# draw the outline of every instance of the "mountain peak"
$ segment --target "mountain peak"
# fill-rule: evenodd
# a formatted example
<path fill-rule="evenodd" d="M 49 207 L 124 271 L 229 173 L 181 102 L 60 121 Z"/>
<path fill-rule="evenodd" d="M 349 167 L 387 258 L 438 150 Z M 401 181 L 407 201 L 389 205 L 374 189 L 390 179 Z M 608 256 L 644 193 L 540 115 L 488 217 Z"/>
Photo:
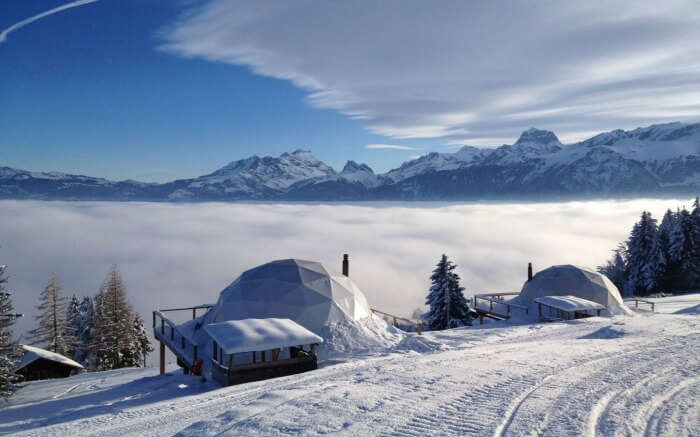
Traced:
<path fill-rule="evenodd" d="M 341 173 L 349 173 L 364 172 L 374 174 L 373 170 L 369 166 L 365 164 L 360 164 L 352 160 L 348 160 L 343 169 Z"/>
<path fill-rule="evenodd" d="M 531 144 L 535 144 L 548 145 L 554 143 L 556 146 L 561 144 L 559 140 L 555 134 L 551 131 L 538 129 L 531 126 L 531 128 L 523 132 L 515 144 L 516 146 L 527 143 Z"/>

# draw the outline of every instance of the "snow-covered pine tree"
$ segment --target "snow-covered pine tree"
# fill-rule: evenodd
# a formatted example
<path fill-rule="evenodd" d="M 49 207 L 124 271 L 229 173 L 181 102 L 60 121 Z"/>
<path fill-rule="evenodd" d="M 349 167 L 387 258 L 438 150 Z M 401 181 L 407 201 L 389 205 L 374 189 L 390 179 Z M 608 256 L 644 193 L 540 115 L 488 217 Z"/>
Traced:
<path fill-rule="evenodd" d="M 80 321 L 79 319 L 80 315 L 79 310 L 80 301 L 74 293 L 68 301 L 66 312 L 66 322 L 74 336 L 75 340 L 68 351 L 66 356 L 74 359 L 77 348 L 79 344 Z"/>
<path fill-rule="evenodd" d="M 122 359 L 129 354 L 135 341 L 133 331 L 133 311 L 127 299 L 125 286 L 118 268 L 114 266 L 109 271 L 99 293 L 95 298 L 95 337 L 93 349 L 97 356 L 97 369 L 102 370 L 114 369 L 133 365 L 131 359 Z"/>
<path fill-rule="evenodd" d="M 700 233 L 695 229 L 693 216 L 684 208 L 677 213 L 677 218 L 670 234 L 670 241 L 669 250 L 671 259 L 676 265 L 672 275 L 672 281 L 676 289 L 693 289 L 700 288 Z"/>
<path fill-rule="evenodd" d="M 76 329 L 77 344 L 73 359 L 81 364 L 86 368 L 90 370 L 96 370 L 98 362 L 95 341 L 95 326 L 93 300 L 88 296 L 81 299 L 78 309 L 78 313 L 74 325 Z"/>
<path fill-rule="evenodd" d="M 132 366 L 140 366 L 145 367 L 147 354 L 154 350 L 149 339 L 144 321 L 138 313 L 135 313 L 133 326 L 134 334 L 134 341 L 131 348 Z"/>
<path fill-rule="evenodd" d="M 62 355 L 69 355 L 74 346 L 75 341 L 72 328 L 66 320 L 67 308 L 67 299 L 62 294 L 62 287 L 53 273 L 50 277 L 47 285 L 40 295 L 40 303 L 37 308 L 39 313 L 36 317 L 39 326 L 29 332 L 29 340 L 31 344 L 38 344 L 50 351 L 58 353 Z"/>
<path fill-rule="evenodd" d="M 470 312 L 468 304 L 463 294 L 464 288 L 459 285 L 459 276 L 454 272 L 456 265 L 449 260 L 444 253 L 430 277 L 432 283 L 426 302 L 430 309 L 426 316 L 427 328 L 433 330 L 439 330 L 471 324 Z"/>
<path fill-rule="evenodd" d="M 657 235 L 657 221 L 652 217 L 650 212 L 644 211 L 641 216 L 640 221 L 635 224 L 633 228 L 627 244 L 627 282 L 624 289 L 626 295 L 645 295 L 655 291 L 658 287 L 657 279 L 658 275 L 655 262 L 653 249 Z"/>
<path fill-rule="evenodd" d="M 613 250 L 613 255 L 611 259 L 607 261 L 605 265 L 598 267 L 598 272 L 607 276 L 616 286 L 619 290 L 623 290 L 627 281 L 627 263 L 626 258 L 627 248 L 625 243 L 620 243 L 617 248 Z"/>
<path fill-rule="evenodd" d="M 669 274 L 674 268 L 670 253 L 670 235 L 675 223 L 676 215 L 668 208 L 658 228 L 657 235 L 653 249 L 653 257 L 657 273 L 657 281 L 658 285 L 661 290 L 667 290 L 671 285 L 669 279 Z"/>
<path fill-rule="evenodd" d="M 11 295 L 6 288 L 7 278 L 5 275 L 6 265 L 0 265 L 0 396 L 7 397 L 11 395 L 16 389 L 16 384 L 21 378 L 13 372 L 16 362 L 19 356 L 19 347 L 12 337 L 12 327 L 15 320 Z"/>

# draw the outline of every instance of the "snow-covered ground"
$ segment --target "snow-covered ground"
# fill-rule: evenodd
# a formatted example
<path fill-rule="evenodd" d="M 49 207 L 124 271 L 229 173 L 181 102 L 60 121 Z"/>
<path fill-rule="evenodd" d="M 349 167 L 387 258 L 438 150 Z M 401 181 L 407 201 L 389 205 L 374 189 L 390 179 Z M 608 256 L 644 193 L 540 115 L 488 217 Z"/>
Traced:
<path fill-rule="evenodd" d="M 407 337 L 385 353 L 326 364 L 322 369 L 304 374 L 226 388 L 174 371 L 160 377 L 155 369 L 129 369 L 80 375 L 66 379 L 29 383 L 0 409 L 0 433 L 18 435 L 274 435 L 299 434 L 382 435 L 674 435 L 700 435 L 700 318 L 696 306 L 700 304 L 700 294 L 655 299 L 658 313 L 639 311 L 635 315 L 530 325 L 486 325 Z"/>

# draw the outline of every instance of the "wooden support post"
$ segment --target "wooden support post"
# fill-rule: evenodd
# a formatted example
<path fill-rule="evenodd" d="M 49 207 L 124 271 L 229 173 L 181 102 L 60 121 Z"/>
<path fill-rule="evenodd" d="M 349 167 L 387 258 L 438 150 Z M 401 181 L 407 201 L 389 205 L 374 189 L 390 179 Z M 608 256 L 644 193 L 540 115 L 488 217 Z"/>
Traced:
<path fill-rule="evenodd" d="M 160 365 L 159 363 L 160 369 L 160 373 L 162 376 L 165 372 L 165 347 L 164 343 L 160 340 L 160 352 Z"/>
<path fill-rule="evenodd" d="M 635 308 L 638 308 L 638 305 L 639 301 L 635 299 Z"/>
<path fill-rule="evenodd" d="M 423 329 L 423 322 L 419 322 L 417 326 L 417 331 L 418 335 L 422 335 Z"/>
<path fill-rule="evenodd" d="M 196 308 L 192 308 L 192 319 L 194 320 L 196 317 Z"/>
<path fill-rule="evenodd" d="M 229 357 L 228 364 L 229 370 L 233 365 L 233 355 L 235 354 L 230 354 Z"/>
<path fill-rule="evenodd" d="M 256 363 L 256 351 L 253 351 L 252 353 L 253 363 Z"/>
<path fill-rule="evenodd" d="M 261 353 L 261 362 L 265 362 L 266 358 L 266 352 L 263 350 Z"/>
<path fill-rule="evenodd" d="M 156 326 L 156 313 L 154 310 L 152 314 L 153 322 L 153 326 L 151 327 L 155 328 Z"/>
<path fill-rule="evenodd" d="M 539 316 L 542 317 L 542 304 L 540 303 L 538 303 Z"/>
<path fill-rule="evenodd" d="M 484 317 L 484 315 L 482 314 L 479 315 L 480 325 L 483 325 Z"/>
<path fill-rule="evenodd" d="M 171 340 L 175 341 L 174 340 L 174 327 L 170 325 L 171 335 Z"/>
<path fill-rule="evenodd" d="M 213 341 L 213 357 L 214 361 L 218 361 L 218 355 L 217 357 L 218 351 L 218 346 L 216 341 Z"/>
<path fill-rule="evenodd" d="M 655 312 L 655 303 L 652 302 L 651 304 L 652 312 Z"/>
<path fill-rule="evenodd" d="M 161 334 L 164 335 L 164 328 L 165 322 L 164 324 L 164 319 L 161 319 Z"/>

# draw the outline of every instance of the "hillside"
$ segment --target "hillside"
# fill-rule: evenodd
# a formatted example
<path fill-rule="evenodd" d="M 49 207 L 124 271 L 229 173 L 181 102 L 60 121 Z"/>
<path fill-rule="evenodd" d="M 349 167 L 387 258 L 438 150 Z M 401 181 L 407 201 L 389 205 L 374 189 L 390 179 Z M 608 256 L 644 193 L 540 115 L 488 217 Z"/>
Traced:
<path fill-rule="evenodd" d="M 409 161 L 386 173 L 377 175 L 368 165 L 349 161 L 339 173 L 307 151 L 299 150 L 276 157 L 254 156 L 232 162 L 208 175 L 159 184 L 130 181 L 113 182 L 106 179 L 52 172 L 32 172 L 0 166 L 0 198 L 25 199 L 197 201 L 276 200 L 327 201 L 509 199 L 588 198 L 684 195 L 696 195 L 700 188 L 700 124 L 667 123 L 628 131 L 616 130 L 600 134 L 576 144 L 563 145 L 553 132 L 531 128 L 523 133 L 514 144 L 491 148 L 464 147 L 454 153 L 431 153 Z"/>
<path fill-rule="evenodd" d="M 642 313 L 632 317 L 596 318 L 560 323 L 499 326 L 495 324 L 426 334 L 421 337 L 410 335 L 383 353 L 325 363 L 321 369 L 300 375 L 225 388 L 176 372 L 158 377 L 155 369 L 130 369 L 81 375 L 62 380 L 31 382 L 0 409 L 0 433 L 16 435 L 241 435 L 335 434 L 342 435 L 612 435 L 697 435 L 700 431 L 700 317 L 697 311 L 700 294 L 657 299 L 658 314 Z"/>

